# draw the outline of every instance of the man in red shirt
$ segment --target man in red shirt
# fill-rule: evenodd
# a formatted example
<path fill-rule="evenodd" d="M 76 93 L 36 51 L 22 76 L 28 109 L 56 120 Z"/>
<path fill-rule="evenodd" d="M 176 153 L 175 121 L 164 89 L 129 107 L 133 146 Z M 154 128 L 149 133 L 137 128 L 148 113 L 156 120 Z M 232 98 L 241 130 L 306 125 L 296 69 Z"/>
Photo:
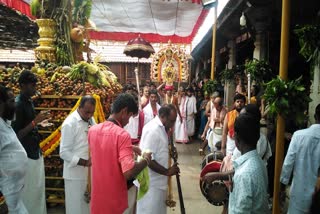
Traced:
<path fill-rule="evenodd" d="M 122 214 L 128 206 L 128 194 L 127 189 L 129 186 L 128 181 L 132 180 L 135 176 L 143 170 L 151 160 L 151 153 L 144 153 L 143 156 L 144 160 L 138 163 L 134 161 L 133 152 L 140 154 L 141 152 L 137 147 L 132 147 L 130 135 L 123 128 L 128 122 L 130 117 L 138 113 L 138 106 L 131 94 L 120 94 L 113 103 L 112 108 L 112 114 L 106 122 L 91 127 L 88 134 L 88 138 L 92 163 L 92 181 L 91 204 L 90 210 L 92 214 Z"/>

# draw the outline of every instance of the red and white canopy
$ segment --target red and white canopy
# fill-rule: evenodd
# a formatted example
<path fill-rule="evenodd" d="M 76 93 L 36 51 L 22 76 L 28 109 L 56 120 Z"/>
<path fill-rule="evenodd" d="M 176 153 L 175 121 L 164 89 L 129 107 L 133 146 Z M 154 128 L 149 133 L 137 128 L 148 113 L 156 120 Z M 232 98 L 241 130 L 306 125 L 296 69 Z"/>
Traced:
<path fill-rule="evenodd" d="M 203 9 L 202 5 L 200 0 L 93 0 L 91 20 L 96 24 L 98 31 L 91 33 L 91 39 L 103 40 L 126 41 L 136 37 L 140 34 L 143 38 L 150 42 L 163 42 L 167 43 L 169 39 L 174 43 L 179 43 L 190 44 L 209 11 Z M 30 16 L 30 11 L 29 6 L 30 0 L 0 0 L 3 3 L 20 11 L 25 14 Z"/>
<path fill-rule="evenodd" d="M 142 34 L 144 38 L 150 42 L 167 42 L 170 38 L 172 42 L 183 43 L 190 43 L 195 34 L 202 23 L 207 14 L 207 11 L 203 9 L 199 1 L 164 0 L 110 0 L 106 1 L 100 0 L 93 0 L 93 4 L 91 16 L 91 20 L 97 25 L 97 27 L 100 32 L 92 34 L 94 38 L 101 39 L 108 37 L 112 40 L 128 40 L 136 36 L 131 34 Z"/>

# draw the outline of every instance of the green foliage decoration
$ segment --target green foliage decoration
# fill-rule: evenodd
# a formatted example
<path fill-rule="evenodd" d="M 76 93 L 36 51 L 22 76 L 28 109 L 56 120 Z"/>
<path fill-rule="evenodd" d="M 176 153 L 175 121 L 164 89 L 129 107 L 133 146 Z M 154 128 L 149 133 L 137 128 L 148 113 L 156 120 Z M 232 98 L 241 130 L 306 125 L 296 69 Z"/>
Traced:
<path fill-rule="evenodd" d="M 320 64 L 320 26 L 319 24 L 317 25 L 307 25 L 301 26 L 297 25 L 294 31 L 294 32 L 298 37 L 299 41 L 300 49 L 299 53 L 309 62 L 310 61 L 316 64 Z"/>
<path fill-rule="evenodd" d="M 58 5 L 60 4 L 60 0 L 31 0 L 30 5 L 30 10 L 32 15 L 39 19 L 41 18 L 45 19 L 46 18 L 51 18 L 54 16 L 57 6 Z"/>
<path fill-rule="evenodd" d="M 270 81 L 274 76 L 273 72 L 270 65 L 267 61 L 254 59 L 253 60 L 247 61 L 245 64 L 245 71 L 250 74 L 251 80 L 253 80 L 257 82 L 258 84 Z"/>
<path fill-rule="evenodd" d="M 228 82 L 232 80 L 234 80 L 235 74 L 234 75 L 234 71 L 233 69 L 229 69 L 227 68 L 223 70 L 222 71 L 220 75 L 220 80 L 223 82 L 227 81 Z"/>
<path fill-rule="evenodd" d="M 302 78 L 303 77 L 299 77 L 298 79 L 290 81 L 284 81 L 279 76 L 266 84 L 266 88 L 263 97 L 269 106 L 269 112 L 270 116 L 275 116 L 279 114 L 285 118 L 292 118 L 292 117 L 296 120 L 297 124 L 303 123 L 306 117 L 304 113 L 308 106 L 308 103 L 312 101 L 305 89 L 305 88 L 301 82 Z"/>
<path fill-rule="evenodd" d="M 209 80 L 205 83 L 204 88 L 204 92 L 208 94 L 209 95 L 210 95 L 214 92 L 217 91 L 217 90 L 219 84 L 217 80 Z"/>
<path fill-rule="evenodd" d="M 72 24 L 71 16 L 69 12 L 71 9 L 71 2 L 68 0 L 61 0 L 60 4 L 54 16 L 55 17 L 53 17 L 57 24 L 56 44 L 57 50 L 56 48 L 57 64 L 60 65 L 70 65 L 74 64 L 75 61 L 73 57 L 73 53 L 70 36 L 71 28 L 71 22 Z"/>
<path fill-rule="evenodd" d="M 74 6 L 72 12 L 73 21 L 78 23 L 82 25 L 85 25 L 87 21 L 90 17 L 91 16 L 92 4 L 92 0 L 75 0 L 74 2 Z"/>
<path fill-rule="evenodd" d="M 231 68 L 233 69 L 227 69 L 229 68 L 222 70 L 222 72 L 220 74 L 220 78 L 221 82 L 225 82 L 225 81 L 229 82 L 236 79 L 236 76 L 242 76 L 244 72 L 244 66 L 242 65 L 236 65 Z"/>

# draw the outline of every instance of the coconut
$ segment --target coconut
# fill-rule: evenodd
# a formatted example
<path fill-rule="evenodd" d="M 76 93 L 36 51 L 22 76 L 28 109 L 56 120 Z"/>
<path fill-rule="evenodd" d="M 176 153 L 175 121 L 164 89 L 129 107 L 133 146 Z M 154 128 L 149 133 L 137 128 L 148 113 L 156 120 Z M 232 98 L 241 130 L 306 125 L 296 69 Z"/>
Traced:
<path fill-rule="evenodd" d="M 78 43 L 82 42 L 84 38 L 83 31 L 84 30 L 78 27 L 76 27 L 72 29 L 70 34 L 71 38 L 72 41 Z"/>

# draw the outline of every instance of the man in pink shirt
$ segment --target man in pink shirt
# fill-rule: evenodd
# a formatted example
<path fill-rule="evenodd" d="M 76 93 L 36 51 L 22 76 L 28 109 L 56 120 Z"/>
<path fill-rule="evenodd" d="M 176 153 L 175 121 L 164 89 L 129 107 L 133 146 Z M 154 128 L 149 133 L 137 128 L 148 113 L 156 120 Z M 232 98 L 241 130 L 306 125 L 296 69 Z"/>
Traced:
<path fill-rule="evenodd" d="M 88 134 L 88 138 L 92 163 L 92 180 L 91 203 L 91 207 L 90 208 L 91 214 L 122 214 L 128 206 L 128 193 L 127 189 L 129 186 L 127 182 L 131 180 L 151 162 L 151 153 L 144 153 L 143 156 L 144 160 L 138 163 L 134 161 L 133 152 L 141 155 L 141 150 L 132 146 L 130 135 L 123 128 L 128 122 L 130 117 L 138 113 L 138 107 L 132 95 L 128 94 L 120 94 L 113 103 L 112 108 L 112 114 L 106 122 L 91 127 Z"/>

